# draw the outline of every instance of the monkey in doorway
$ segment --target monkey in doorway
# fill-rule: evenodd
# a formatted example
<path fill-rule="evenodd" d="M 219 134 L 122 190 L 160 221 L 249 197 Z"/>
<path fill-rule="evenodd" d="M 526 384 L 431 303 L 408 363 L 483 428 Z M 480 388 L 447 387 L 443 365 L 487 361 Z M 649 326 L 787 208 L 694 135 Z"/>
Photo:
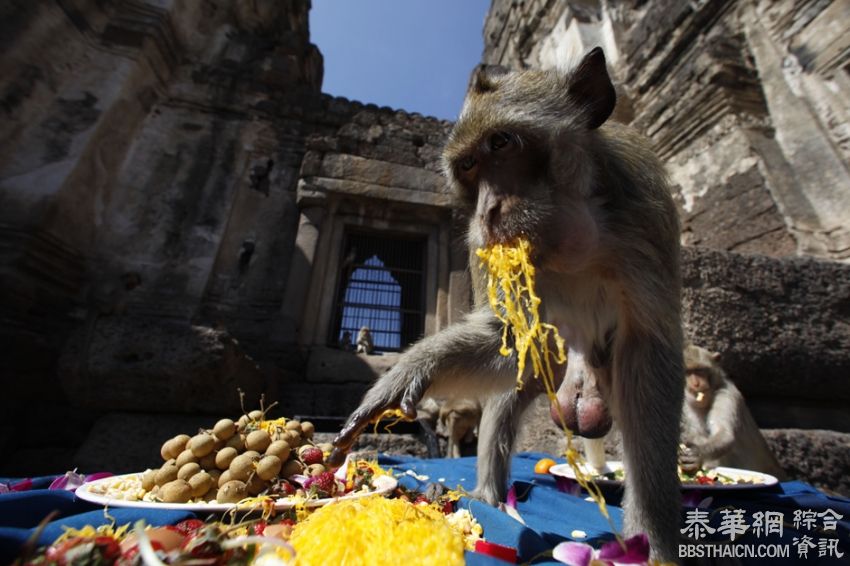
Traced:
<path fill-rule="evenodd" d="M 740 392 L 717 363 L 719 355 L 694 345 L 688 345 L 684 352 L 686 375 L 686 388 L 683 414 L 682 449 L 680 455 L 680 464 L 686 472 L 705 467 L 726 466 L 760 471 L 784 479 L 785 475 L 763 437 Z"/>
<path fill-rule="evenodd" d="M 374 350 L 374 346 L 371 333 L 368 327 L 364 326 L 359 329 L 356 344 L 356 353 L 372 354 Z"/>
<path fill-rule="evenodd" d="M 486 303 L 485 278 L 474 250 L 523 237 L 531 241 L 542 320 L 554 324 L 569 346 L 569 364 L 580 364 L 586 370 L 560 386 L 556 411 L 582 435 L 604 436 L 613 416 L 621 429 L 626 476 L 624 503 L 626 535 L 644 531 L 649 536 L 654 560 L 675 561 L 679 527 L 679 489 L 677 456 L 684 385 L 680 306 L 679 223 L 663 168 L 644 140 L 625 126 L 607 122 L 617 102 L 602 50 L 595 48 L 572 71 L 508 71 L 482 66 L 475 72 L 459 118 L 450 134 L 443 156 L 445 173 L 468 214 L 468 241 L 477 308 L 464 319 L 416 343 L 369 390 L 336 439 L 332 461 L 338 462 L 367 424 L 385 410 L 399 408 L 413 419 L 416 405 L 426 392 L 437 397 L 475 397 L 486 400 L 479 431 L 477 496 L 492 504 L 505 499 L 511 454 L 521 416 L 539 390 L 528 378 L 524 390 L 516 391 L 516 356 L 501 356 L 501 324 Z"/>

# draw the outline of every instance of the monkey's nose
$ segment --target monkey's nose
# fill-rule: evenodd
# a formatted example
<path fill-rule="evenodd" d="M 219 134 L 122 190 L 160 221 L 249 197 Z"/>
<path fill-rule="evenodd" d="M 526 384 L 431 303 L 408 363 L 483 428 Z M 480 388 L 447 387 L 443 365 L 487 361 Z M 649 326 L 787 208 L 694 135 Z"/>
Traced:
<path fill-rule="evenodd" d="M 499 222 L 501 218 L 502 212 L 502 200 L 495 200 L 487 212 L 485 220 L 487 226 L 491 228 L 495 227 Z"/>

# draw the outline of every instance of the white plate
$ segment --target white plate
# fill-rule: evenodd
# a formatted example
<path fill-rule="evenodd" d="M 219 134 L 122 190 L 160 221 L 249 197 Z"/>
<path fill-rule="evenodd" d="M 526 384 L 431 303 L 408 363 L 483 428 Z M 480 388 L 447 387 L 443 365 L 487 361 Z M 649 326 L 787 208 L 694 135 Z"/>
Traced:
<path fill-rule="evenodd" d="M 149 509 L 194 511 L 204 513 L 222 513 L 237 509 L 241 511 L 247 511 L 253 509 L 261 510 L 261 505 L 240 505 L 233 503 L 176 503 L 154 502 L 137 500 L 133 501 L 116 498 L 92 492 L 92 488 L 109 485 L 122 480 L 140 479 L 142 473 L 135 473 L 104 478 L 82 485 L 75 490 L 76 497 L 94 503 L 110 507 L 120 507 Z M 392 491 L 397 485 L 397 480 L 389 476 L 379 476 L 380 486 L 373 491 L 365 492 L 356 492 L 338 497 L 310 500 L 304 502 L 305 506 L 310 508 L 323 506 L 339 500 L 356 499 L 376 494 L 383 495 Z M 275 501 L 274 508 L 278 510 L 286 510 L 294 507 L 299 503 L 291 498 L 283 498 Z"/>
<path fill-rule="evenodd" d="M 690 483 L 682 484 L 682 489 L 717 490 L 747 490 L 768 487 L 779 483 L 777 478 L 771 475 L 755 471 L 726 467 L 717 467 L 706 471 L 713 471 L 733 479 L 753 481 L 759 483 L 743 484 L 708 484 Z M 551 474 L 575 480 L 575 473 L 569 464 L 559 464 L 551 467 L 549 471 Z M 623 464 L 619 461 L 608 461 L 600 473 L 607 473 L 622 470 Z M 624 483 L 620 480 L 598 478 L 594 480 L 597 485 L 602 486 L 619 487 Z"/>

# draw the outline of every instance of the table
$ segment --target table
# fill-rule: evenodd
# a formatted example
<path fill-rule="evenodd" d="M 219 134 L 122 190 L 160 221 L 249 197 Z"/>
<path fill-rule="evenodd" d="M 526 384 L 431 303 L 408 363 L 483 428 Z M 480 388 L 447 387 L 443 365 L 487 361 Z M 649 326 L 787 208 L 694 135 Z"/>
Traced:
<path fill-rule="evenodd" d="M 850 499 L 829 496 L 802 482 L 791 481 L 769 488 L 742 491 L 702 492 L 696 494 L 696 500 L 711 496 L 710 505 L 698 511 L 709 515 L 710 525 L 716 531 L 699 542 L 726 540 L 726 546 L 785 548 L 788 555 L 782 558 L 741 558 L 742 564 L 850 564 Z M 546 454 L 522 453 L 513 457 L 511 479 L 518 496 L 517 511 L 525 522 L 524 526 L 506 514 L 486 504 L 464 498 L 459 505 L 469 509 L 484 528 L 484 536 L 489 541 L 517 548 L 519 561 L 526 562 L 536 557 L 535 564 L 558 564 L 539 556 L 565 540 L 572 540 L 573 530 L 583 530 L 587 537 L 580 540 L 596 545 L 613 537 L 610 525 L 600 514 L 596 504 L 585 500 L 583 495 L 576 496 L 560 491 L 553 476 L 533 473 L 534 463 Z M 37 478 L 31 491 L 0 494 L 0 563 L 9 563 L 16 555 L 20 544 L 30 536 L 33 528 L 50 510 L 57 509 L 61 515 L 42 532 L 39 543 L 48 544 L 62 533 L 62 525 L 77 527 L 104 524 L 104 514 L 100 507 L 75 499 L 72 493 L 45 489 L 53 478 Z M 459 486 L 471 491 L 475 483 L 475 458 L 445 459 L 422 459 L 383 455 L 378 463 L 397 472 L 410 471 L 431 481 L 439 481 L 452 488 Z M 114 508 L 109 511 L 118 524 L 131 523 L 141 518 L 155 526 L 172 524 L 193 516 L 190 512 Z M 782 533 L 757 533 L 753 524 L 757 513 L 783 513 Z M 724 516 L 735 515 L 739 510 L 748 530 L 733 542 L 719 528 Z M 619 507 L 622 491 L 616 489 L 605 492 L 615 527 L 621 528 L 622 514 Z M 819 556 L 818 539 L 837 539 L 837 549 L 843 556 Z M 503 563 L 493 558 L 467 552 L 467 564 L 475 566 Z M 424 484 L 411 475 L 402 475 L 401 483 L 410 487 Z M 834 530 L 823 531 L 823 521 L 838 515 Z M 687 526 L 688 513 L 694 511 L 694 507 L 683 507 L 683 529 Z M 800 558 L 798 550 L 801 544 L 808 550 L 808 558 Z M 810 537 L 812 548 L 803 537 Z M 818 530 L 809 530 L 806 526 L 816 526 Z"/>

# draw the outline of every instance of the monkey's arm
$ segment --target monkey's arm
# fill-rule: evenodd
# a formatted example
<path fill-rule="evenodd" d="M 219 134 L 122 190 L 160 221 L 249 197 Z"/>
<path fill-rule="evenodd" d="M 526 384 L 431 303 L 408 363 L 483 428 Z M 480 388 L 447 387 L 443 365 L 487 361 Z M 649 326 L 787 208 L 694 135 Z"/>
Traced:
<path fill-rule="evenodd" d="M 480 397 L 483 392 L 510 387 L 516 366 L 515 357 L 500 356 L 501 336 L 501 324 L 486 307 L 472 313 L 462 321 L 418 342 L 403 355 L 393 368 L 376 381 L 334 441 L 336 448 L 330 459 L 332 463 L 337 464 L 365 427 L 385 410 L 399 408 L 410 418 L 415 418 L 417 404 L 427 389 L 439 397 L 440 391 L 447 390 L 458 396 Z"/>
<path fill-rule="evenodd" d="M 693 444 L 703 459 L 710 460 L 717 459 L 731 450 L 736 440 L 735 435 L 738 425 L 740 406 L 744 401 L 736 388 L 730 388 L 728 384 L 715 391 L 715 398 L 708 415 L 707 422 L 709 434 L 706 438 L 696 440 Z"/>

